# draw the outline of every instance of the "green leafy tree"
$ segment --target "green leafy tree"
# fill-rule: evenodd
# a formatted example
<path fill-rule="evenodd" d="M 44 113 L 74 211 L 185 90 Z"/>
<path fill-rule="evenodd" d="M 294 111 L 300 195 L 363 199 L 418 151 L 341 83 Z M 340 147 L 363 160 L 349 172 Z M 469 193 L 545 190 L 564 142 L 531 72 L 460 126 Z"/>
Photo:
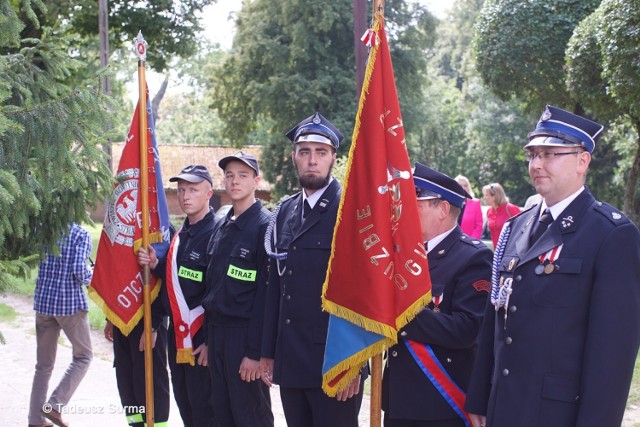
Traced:
<path fill-rule="evenodd" d="M 640 220 L 640 210 L 637 185 L 640 174 L 640 100 L 637 95 L 640 85 L 640 58 L 637 53 L 640 42 L 640 9 L 637 1 L 625 0 L 605 0 L 591 16 L 584 20 L 576 30 L 567 48 L 567 84 L 574 98 L 601 119 L 616 121 L 620 146 L 609 143 L 605 145 L 609 156 L 608 161 L 619 166 L 619 171 L 625 178 L 617 180 L 625 182 L 624 190 L 624 210 L 637 224 Z M 635 148 L 631 151 L 624 135 L 632 131 L 635 141 Z M 610 182 L 609 178 L 603 176 L 601 181 Z M 610 140 L 612 135 L 607 135 L 606 142 Z M 620 132 L 625 126 L 627 122 L 626 131 Z M 601 147 L 598 152 L 597 160 L 601 153 Z"/>
<path fill-rule="evenodd" d="M 514 203 L 522 204 L 533 191 L 528 176 L 522 150 L 527 134 L 532 128 L 538 116 L 522 112 L 522 103 L 512 97 L 506 100 L 500 99 L 483 85 L 476 70 L 472 38 L 474 25 L 484 2 L 483 0 L 458 0 L 438 26 L 438 39 L 429 65 L 431 72 L 429 76 L 430 83 L 426 88 L 422 108 L 427 113 L 419 133 L 410 140 L 418 142 L 418 147 L 413 147 L 412 156 L 452 176 L 463 174 L 469 178 L 478 196 L 482 186 L 492 182 L 499 182 L 504 185 L 509 196 Z"/>
<path fill-rule="evenodd" d="M 224 136 L 235 145 L 243 145 L 255 135 L 260 135 L 265 146 L 263 157 L 266 178 L 275 184 L 275 197 L 292 192 L 297 186 L 290 158 L 291 145 L 283 135 L 294 124 L 318 111 L 328 118 L 347 136 L 338 153 L 342 156 L 348 152 L 357 105 L 354 58 L 353 17 L 352 1 L 347 0 L 306 2 L 299 0 L 285 0 L 279 1 L 258 0 L 246 3 L 238 15 L 237 28 L 233 49 L 212 80 L 212 103 L 225 123 Z M 433 20 L 426 10 L 397 1 L 386 4 L 387 30 L 394 42 L 390 42 L 404 121 L 419 127 L 414 97 L 422 93 L 421 87 L 426 66 L 424 53 L 432 41 Z"/>
<path fill-rule="evenodd" d="M 153 48 L 148 50 L 148 65 L 158 71 L 164 71 L 173 57 L 189 58 L 195 54 L 199 46 L 199 34 L 202 30 L 200 15 L 205 7 L 216 2 L 216 0 L 161 0 L 133 2 L 125 0 L 110 0 L 108 4 L 109 10 L 109 41 L 111 50 L 118 50 L 137 35 L 138 31 L 142 31 L 145 39 L 152 42 Z M 47 0 L 47 9 L 38 11 L 38 17 L 43 27 L 52 26 L 58 23 L 68 32 L 81 36 L 77 41 L 87 45 L 92 45 L 97 52 L 98 22 L 99 5 L 96 0 Z M 23 37 L 39 37 L 41 30 L 36 26 L 28 24 L 23 31 Z M 93 58 L 97 61 L 97 55 Z"/>
<path fill-rule="evenodd" d="M 89 221 L 86 208 L 102 200 L 111 187 L 111 174 L 107 167 L 100 144 L 104 142 L 104 128 L 110 101 L 101 94 L 96 86 L 97 78 L 80 85 L 69 86 L 66 81 L 75 70 L 84 66 L 83 62 L 69 57 L 70 41 L 45 28 L 40 38 L 20 39 L 20 32 L 24 27 L 12 5 L 6 0 L 0 0 L 0 8 L 3 12 L 2 30 L 11 30 L 0 41 L 0 47 L 4 53 L 0 55 L 0 291 L 6 282 L 6 276 L 27 271 L 27 262 L 33 262 L 48 248 L 55 250 L 57 240 L 70 222 Z M 32 26 L 38 24 L 30 5 L 25 1 L 20 16 L 30 17 Z M 40 12 L 45 5 L 33 2 Z"/>
<path fill-rule="evenodd" d="M 222 121 L 218 116 L 217 110 L 213 110 L 207 107 L 211 102 L 206 93 L 209 76 L 216 65 L 222 62 L 226 53 L 220 50 L 219 46 L 203 42 L 197 54 L 189 61 L 174 60 L 171 66 L 171 80 L 182 89 L 178 92 L 165 96 L 158 110 L 158 116 L 156 122 L 156 132 L 159 141 L 163 144 L 230 145 L 229 141 L 222 139 Z"/>
<path fill-rule="evenodd" d="M 514 0 L 486 0 L 476 26 L 476 46 L 477 52 L 476 63 L 479 74 L 492 91 L 502 99 L 507 100 L 514 95 L 523 101 L 525 107 L 530 111 L 541 111 L 545 104 L 565 106 L 570 98 L 565 82 L 564 70 L 566 45 L 575 27 L 599 5 L 600 0 L 532 0 L 528 1 Z"/>
<path fill-rule="evenodd" d="M 627 67 L 635 61 L 632 53 L 637 46 L 637 38 L 630 37 L 637 28 L 630 10 L 622 11 L 626 2 L 591 0 L 579 2 L 561 0 L 545 1 L 486 0 L 476 27 L 476 58 L 480 75 L 491 91 L 504 100 L 516 98 L 523 112 L 539 113 L 545 104 L 554 104 L 579 114 L 594 117 L 604 123 L 621 117 L 618 102 L 612 95 L 612 83 L 604 77 L 610 55 L 619 59 L 622 51 L 628 52 L 622 60 Z M 586 181 L 597 198 L 618 202 L 621 188 L 610 179 L 619 168 L 622 150 L 618 149 L 613 135 L 602 135 Z M 618 38 L 599 29 L 618 26 L 632 32 Z M 625 186 L 627 195 L 636 193 L 633 170 Z M 626 14 L 626 22 L 620 26 L 618 13 Z M 625 211 L 630 214 L 633 205 L 625 201 Z M 605 52 L 603 44 L 609 45 L 611 49 Z M 607 13 L 593 11 L 601 10 L 608 6 Z M 626 50 L 619 46 L 630 46 Z M 618 178 L 617 183 L 626 181 Z M 630 89 L 626 86 L 626 94 Z"/>

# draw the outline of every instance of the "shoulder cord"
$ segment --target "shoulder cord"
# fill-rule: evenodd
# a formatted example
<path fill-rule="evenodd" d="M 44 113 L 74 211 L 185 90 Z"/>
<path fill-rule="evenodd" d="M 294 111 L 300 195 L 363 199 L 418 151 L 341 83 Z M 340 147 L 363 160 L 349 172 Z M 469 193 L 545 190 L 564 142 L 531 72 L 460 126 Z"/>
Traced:
<path fill-rule="evenodd" d="M 277 205 L 272 214 L 268 225 L 265 233 L 264 244 L 265 250 L 268 256 L 277 260 L 282 260 L 286 259 L 288 254 L 287 252 L 279 253 L 273 251 L 272 249 L 277 250 L 274 246 L 275 246 L 277 233 L 277 220 L 278 214 L 283 204 L 281 203 Z"/>
<path fill-rule="evenodd" d="M 501 284 L 499 280 L 500 272 L 500 267 L 504 253 L 505 247 L 510 234 L 511 222 L 509 221 L 505 223 L 505 224 L 498 239 L 492 265 L 491 292 L 491 302 L 495 307 L 496 312 L 503 306 L 505 310 L 505 316 L 506 318 L 509 299 L 512 289 L 512 278 L 508 278 Z"/>
<path fill-rule="evenodd" d="M 279 253 L 275 252 L 277 249 L 275 245 L 277 237 L 277 217 L 283 203 L 279 203 L 276 207 L 273 212 L 266 230 L 264 244 L 265 250 L 268 256 L 275 259 L 277 263 L 278 272 L 280 276 L 284 275 L 285 270 L 286 266 L 281 271 L 280 261 L 285 261 L 288 255 L 288 252 Z"/>

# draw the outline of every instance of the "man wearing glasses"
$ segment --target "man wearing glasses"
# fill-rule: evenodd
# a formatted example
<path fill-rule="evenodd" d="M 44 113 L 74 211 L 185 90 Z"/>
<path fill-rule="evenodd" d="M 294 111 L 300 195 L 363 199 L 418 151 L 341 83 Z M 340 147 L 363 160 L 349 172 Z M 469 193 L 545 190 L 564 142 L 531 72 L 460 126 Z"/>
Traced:
<path fill-rule="evenodd" d="M 506 224 L 496 247 L 492 279 L 491 302 L 487 307 L 477 356 L 466 402 L 474 427 L 583 426 L 619 426 L 622 421 L 640 340 L 640 231 L 623 214 L 608 204 L 597 201 L 585 186 L 585 179 L 595 145 L 604 126 L 553 106 L 547 106 L 535 130 L 529 134 L 525 148 L 531 182 L 543 199 L 541 203 L 517 216 Z"/>
<path fill-rule="evenodd" d="M 385 413 L 384 427 L 464 427 L 468 423 L 464 408 L 464 391 L 468 385 L 490 284 L 492 251 L 478 239 L 471 238 L 462 232 L 458 220 L 470 196 L 455 179 L 417 162 L 413 175 L 422 234 L 428 258 L 432 290 L 432 302 L 400 331 L 398 344 L 389 348 L 382 389 L 382 407 Z"/>

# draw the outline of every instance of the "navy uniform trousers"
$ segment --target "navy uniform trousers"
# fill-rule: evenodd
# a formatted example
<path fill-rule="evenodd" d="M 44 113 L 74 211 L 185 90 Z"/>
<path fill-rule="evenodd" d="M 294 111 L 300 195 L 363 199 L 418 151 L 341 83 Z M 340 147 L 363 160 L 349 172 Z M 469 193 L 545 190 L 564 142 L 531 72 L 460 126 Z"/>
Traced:
<path fill-rule="evenodd" d="M 298 193 L 283 203 L 278 214 L 275 241 L 278 252 L 288 252 L 288 258 L 283 263 L 271 260 L 265 310 L 265 333 L 263 341 L 263 356 L 275 359 L 274 380 L 279 386 L 288 427 L 357 427 L 362 395 L 362 387 L 359 394 L 344 402 L 328 397 L 322 390 L 322 368 L 329 316 L 321 307 L 322 286 L 327 269 L 340 195 L 340 184 L 334 179 L 325 190 L 318 202 L 302 223 L 302 194 Z"/>
<path fill-rule="evenodd" d="M 115 367 L 117 384 L 122 406 L 126 409 L 125 413 L 130 427 L 143 427 L 147 414 L 131 410 L 135 408 L 146 407 L 145 378 L 145 367 L 144 352 L 139 351 L 139 343 L 144 330 L 144 323 L 142 319 L 134 328 L 128 336 L 123 335 L 118 328 L 114 326 L 113 331 L 114 366 Z M 159 427 L 166 426 L 169 417 L 170 401 L 169 381 L 167 369 L 167 329 L 161 324 L 157 329 L 157 334 L 155 346 L 153 350 L 154 415 L 155 425 Z"/>
<path fill-rule="evenodd" d="M 170 323 L 168 334 L 168 354 L 175 356 L 169 358 L 169 363 L 174 396 L 183 422 L 185 427 L 212 427 L 216 426 L 213 408 L 213 397 L 210 380 L 209 367 L 198 365 L 197 360 L 199 355 L 195 356 L 196 360 L 194 367 L 187 363 L 176 363 L 176 356 L 177 352 L 173 324 Z M 195 336 L 205 335 L 201 329 Z"/>
<path fill-rule="evenodd" d="M 465 392 L 471 375 L 478 337 L 490 286 L 492 251 L 480 240 L 471 238 L 461 232 L 460 227 L 456 228 L 428 253 L 429 269 L 433 295 L 442 297 L 436 309 L 433 302 L 400 331 L 399 343 L 389 349 L 383 381 L 383 408 L 385 412 L 384 427 L 465 427 L 462 418 L 454 411 L 415 360 L 404 342 L 405 338 L 421 345 L 428 344 L 439 362 L 456 385 Z"/>

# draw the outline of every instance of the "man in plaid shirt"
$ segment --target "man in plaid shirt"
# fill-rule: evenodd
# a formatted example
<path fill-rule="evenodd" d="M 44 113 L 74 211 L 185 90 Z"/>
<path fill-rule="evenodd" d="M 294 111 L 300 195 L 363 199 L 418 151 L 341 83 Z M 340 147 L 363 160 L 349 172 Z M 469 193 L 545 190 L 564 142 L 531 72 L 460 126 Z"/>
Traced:
<path fill-rule="evenodd" d="M 47 427 L 52 426 L 47 419 L 59 426 L 67 426 L 61 416 L 62 409 L 68 403 L 87 371 L 93 357 L 88 319 L 88 306 L 86 296 L 82 287 L 88 285 L 93 272 L 86 262 L 90 255 L 92 244 L 88 231 L 73 222 L 69 227 L 68 235 L 59 241 L 60 256 L 48 254 L 40 264 L 34 296 L 34 307 L 36 318 L 37 359 L 33 381 L 28 419 L 30 427 Z M 72 345 L 73 358 L 58 386 L 57 386 L 47 401 L 48 385 L 55 362 L 58 338 L 62 329 Z"/>

